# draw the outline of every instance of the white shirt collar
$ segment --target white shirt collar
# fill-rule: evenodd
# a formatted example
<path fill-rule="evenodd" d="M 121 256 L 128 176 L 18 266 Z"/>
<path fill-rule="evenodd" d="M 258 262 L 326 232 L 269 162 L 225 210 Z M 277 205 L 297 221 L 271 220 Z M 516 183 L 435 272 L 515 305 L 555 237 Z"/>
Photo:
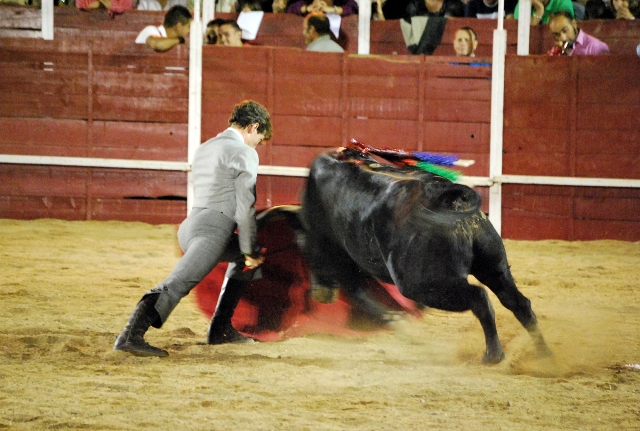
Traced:
<path fill-rule="evenodd" d="M 244 143 L 244 138 L 243 138 L 241 133 L 236 129 L 232 127 L 229 127 L 225 130 L 230 130 L 236 134 Z"/>

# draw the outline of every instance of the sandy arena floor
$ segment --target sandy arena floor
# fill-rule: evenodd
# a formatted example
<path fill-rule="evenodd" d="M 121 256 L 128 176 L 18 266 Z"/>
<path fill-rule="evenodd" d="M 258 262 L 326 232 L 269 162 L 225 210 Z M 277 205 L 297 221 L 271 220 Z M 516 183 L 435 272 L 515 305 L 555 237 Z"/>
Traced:
<path fill-rule="evenodd" d="M 640 364 L 640 243 L 615 242 L 505 241 L 513 273 L 522 292 L 531 299 L 545 337 L 556 355 L 552 360 L 536 360 L 528 334 L 492 295 L 500 335 L 507 359 L 496 367 L 480 365 L 484 342 L 480 325 L 471 313 L 455 314 L 432 310 L 421 318 L 407 317 L 389 330 L 363 333 L 358 337 L 339 337 L 319 334 L 277 342 L 242 345 L 207 346 L 204 342 L 208 322 L 189 295 L 178 307 L 162 330 L 150 329 L 147 340 L 170 351 L 168 359 L 140 358 L 110 350 L 139 297 L 167 275 L 179 257 L 173 225 L 153 226 L 141 223 L 0 220 L 0 429 L 25 430 L 387 430 L 640 430 L 640 369 L 624 368 L 625 364 Z"/>

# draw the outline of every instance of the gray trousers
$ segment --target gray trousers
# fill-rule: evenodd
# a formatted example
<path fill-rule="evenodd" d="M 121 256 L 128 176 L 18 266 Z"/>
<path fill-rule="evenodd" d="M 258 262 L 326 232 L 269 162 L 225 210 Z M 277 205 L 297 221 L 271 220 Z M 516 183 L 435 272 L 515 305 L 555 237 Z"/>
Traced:
<path fill-rule="evenodd" d="M 201 281 L 206 277 L 219 262 L 230 262 L 225 277 L 249 281 L 261 277 L 260 268 L 244 272 L 244 257 L 240 251 L 238 239 L 234 232 L 236 225 L 234 221 L 218 211 L 204 208 L 194 208 L 189 216 L 183 221 L 178 231 L 178 242 L 184 254 L 167 278 L 144 295 L 160 293 L 155 306 L 162 322 L 153 323 L 155 327 L 161 327 L 181 299 L 187 295 Z"/>

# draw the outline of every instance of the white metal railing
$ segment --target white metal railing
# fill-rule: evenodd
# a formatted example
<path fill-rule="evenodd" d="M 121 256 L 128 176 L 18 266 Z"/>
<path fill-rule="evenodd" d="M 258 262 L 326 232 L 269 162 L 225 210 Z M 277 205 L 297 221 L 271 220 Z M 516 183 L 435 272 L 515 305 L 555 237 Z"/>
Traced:
<path fill-rule="evenodd" d="M 0 163 L 11 164 L 87 167 L 177 171 L 190 172 L 192 165 L 188 162 L 120 159 L 91 158 L 46 156 L 20 155 L 0 155 Z M 500 175 L 493 177 L 469 176 L 463 176 L 459 182 L 472 186 L 492 186 L 496 184 L 530 184 L 568 186 L 634 188 L 640 188 L 640 180 L 628 179 L 574 177 L 538 176 L 504 175 Z M 309 168 L 271 165 L 260 165 L 258 171 L 259 175 L 306 177 L 309 173 Z"/>

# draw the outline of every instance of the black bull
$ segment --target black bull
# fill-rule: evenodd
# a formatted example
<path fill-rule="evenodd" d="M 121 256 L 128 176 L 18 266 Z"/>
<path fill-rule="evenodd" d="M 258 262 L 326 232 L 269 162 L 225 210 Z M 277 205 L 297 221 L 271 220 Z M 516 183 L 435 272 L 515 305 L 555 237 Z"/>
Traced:
<path fill-rule="evenodd" d="M 496 328 L 494 311 L 486 291 L 482 287 L 467 283 L 470 274 L 493 291 L 503 305 L 512 312 L 531 335 L 539 352 L 546 355 L 550 353 L 541 334 L 529 301 L 517 288 L 511 274 L 502 240 L 480 209 L 480 197 L 470 188 L 422 171 L 407 171 L 377 162 L 374 158 L 354 150 L 344 149 L 322 154 L 313 161 L 302 199 L 302 206 L 299 216 L 305 231 L 301 246 L 312 274 L 312 291 L 319 292 L 339 286 L 353 299 L 365 298 L 361 283 L 364 278 L 371 277 L 395 285 L 404 296 L 428 307 L 457 312 L 471 310 L 479 320 L 485 335 L 486 351 L 482 360 L 487 363 L 496 363 L 505 358 Z"/>

